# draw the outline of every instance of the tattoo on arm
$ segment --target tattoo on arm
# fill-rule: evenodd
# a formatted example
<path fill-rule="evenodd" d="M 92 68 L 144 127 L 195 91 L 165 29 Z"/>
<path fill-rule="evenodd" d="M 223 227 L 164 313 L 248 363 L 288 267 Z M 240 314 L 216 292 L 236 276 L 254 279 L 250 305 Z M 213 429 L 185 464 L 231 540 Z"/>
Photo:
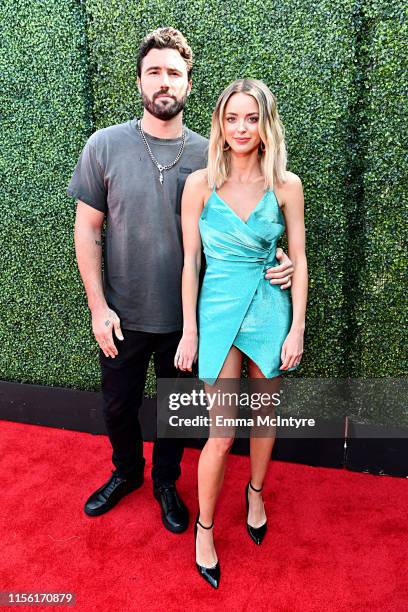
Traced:
<path fill-rule="evenodd" d="M 105 326 L 109 326 L 110 324 L 110 320 L 106 320 L 105 322 Z"/>

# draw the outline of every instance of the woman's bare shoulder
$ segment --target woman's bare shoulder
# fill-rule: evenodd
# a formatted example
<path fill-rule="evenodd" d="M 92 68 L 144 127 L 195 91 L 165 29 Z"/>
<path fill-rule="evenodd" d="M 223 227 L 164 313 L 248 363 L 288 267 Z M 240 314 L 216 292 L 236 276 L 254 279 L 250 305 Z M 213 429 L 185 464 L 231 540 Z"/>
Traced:
<path fill-rule="evenodd" d="M 285 171 L 285 180 L 279 184 L 279 188 L 284 188 L 286 187 L 290 189 L 294 187 L 299 186 L 302 184 L 300 177 L 294 173 L 290 171 Z"/>
<path fill-rule="evenodd" d="M 282 182 L 277 182 L 275 186 L 276 195 L 281 203 L 281 208 L 291 199 L 293 199 L 293 197 L 302 193 L 302 183 L 300 177 L 294 173 L 289 171 L 285 171 L 285 180 Z"/>
<path fill-rule="evenodd" d="M 208 184 L 208 180 L 207 169 L 200 169 L 188 175 L 186 182 L 186 187 L 189 193 L 199 199 L 202 204 L 206 201 L 211 191 Z"/>
<path fill-rule="evenodd" d="M 208 186 L 207 171 L 206 167 L 205 169 L 200 169 L 196 171 L 195 171 L 188 175 L 187 180 L 188 184 L 195 187 L 201 187 Z"/>

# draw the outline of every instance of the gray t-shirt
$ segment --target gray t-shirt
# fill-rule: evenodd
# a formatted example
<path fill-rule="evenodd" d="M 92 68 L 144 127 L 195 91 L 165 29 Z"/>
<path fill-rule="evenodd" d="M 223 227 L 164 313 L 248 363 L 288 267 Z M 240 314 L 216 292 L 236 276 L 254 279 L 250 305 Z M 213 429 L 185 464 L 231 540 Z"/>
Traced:
<path fill-rule="evenodd" d="M 137 127 L 137 118 L 124 123 L 98 130 L 89 138 L 81 154 L 68 187 L 68 194 L 106 214 L 106 232 L 104 248 L 104 291 L 107 302 L 119 315 L 123 329 L 160 333 L 182 330 L 181 278 L 183 262 L 180 209 L 182 191 L 188 174 L 196 170 L 206 167 L 208 140 L 186 128 L 186 143 L 181 159 L 173 168 L 164 172 L 163 186 L 159 180 L 159 171 L 150 158 Z M 155 157 L 160 164 L 165 165 L 175 161 L 182 139 L 161 139 L 145 134 Z"/>

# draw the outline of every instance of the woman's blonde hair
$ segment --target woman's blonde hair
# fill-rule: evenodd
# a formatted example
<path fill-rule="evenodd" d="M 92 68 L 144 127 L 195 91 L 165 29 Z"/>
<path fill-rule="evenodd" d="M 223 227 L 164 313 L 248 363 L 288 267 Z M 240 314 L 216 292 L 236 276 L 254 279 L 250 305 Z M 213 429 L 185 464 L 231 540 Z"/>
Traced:
<path fill-rule="evenodd" d="M 225 135 L 223 125 L 226 105 L 230 97 L 236 93 L 244 93 L 251 96 L 257 101 L 259 109 L 259 120 L 258 127 L 261 140 L 261 146 L 266 148 L 264 152 L 260 151 L 260 159 L 261 167 L 265 180 L 265 189 L 273 189 L 275 181 L 284 182 L 287 159 L 287 155 L 284 134 L 284 128 L 278 113 L 276 99 L 274 95 L 262 81 L 253 79 L 238 79 L 225 88 L 218 99 L 212 117 L 212 124 L 209 145 L 207 173 L 209 186 L 219 188 L 225 181 L 230 174 L 231 158 L 230 151 L 225 149 Z"/>

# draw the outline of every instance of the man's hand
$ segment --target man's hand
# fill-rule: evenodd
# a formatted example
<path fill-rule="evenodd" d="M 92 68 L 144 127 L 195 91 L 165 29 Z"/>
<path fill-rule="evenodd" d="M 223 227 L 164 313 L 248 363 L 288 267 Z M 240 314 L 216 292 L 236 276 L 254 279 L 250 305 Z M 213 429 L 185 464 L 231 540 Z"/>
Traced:
<path fill-rule="evenodd" d="M 120 325 L 120 320 L 117 314 L 107 306 L 92 310 L 92 329 L 97 342 L 106 357 L 110 357 L 114 358 L 119 353 L 114 343 L 112 331 L 114 328 L 116 337 L 120 340 L 124 340 Z"/>
<path fill-rule="evenodd" d="M 281 248 L 278 248 L 276 252 L 276 258 L 281 262 L 278 266 L 272 267 L 267 269 L 265 276 L 266 279 L 269 280 L 270 284 L 281 285 L 280 288 L 281 290 L 291 288 L 291 278 L 294 271 L 294 267 L 291 260 Z"/>

